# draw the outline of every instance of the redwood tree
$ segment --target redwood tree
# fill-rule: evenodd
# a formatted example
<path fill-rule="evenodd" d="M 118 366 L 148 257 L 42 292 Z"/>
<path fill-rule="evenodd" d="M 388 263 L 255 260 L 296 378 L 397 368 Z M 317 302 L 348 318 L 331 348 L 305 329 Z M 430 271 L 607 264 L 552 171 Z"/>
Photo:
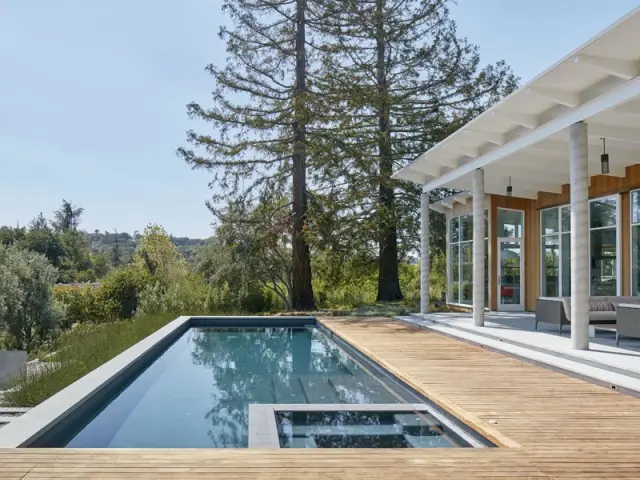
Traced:
<path fill-rule="evenodd" d="M 477 47 L 457 35 L 455 22 L 450 18 L 447 0 L 317 0 L 314 4 L 323 20 L 322 74 L 316 83 L 323 94 L 322 120 L 327 127 L 325 134 L 327 157 L 319 158 L 315 178 L 319 191 L 332 200 L 324 199 L 324 205 L 334 206 L 331 216 L 340 218 L 349 226 L 348 230 L 358 248 L 377 250 L 378 276 L 378 301 L 402 300 L 398 271 L 398 259 L 416 246 L 420 188 L 392 180 L 392 173 L 447 136 L 514 88 L 517 81 L 503 61 L 482 67 Z"/>
<path fill-rule="evenodd" d="M 307 46 L 309 42 L 307 27 L 307 0 L 223 0 L 223 8 L 231 20 L 231 26 L 221 28 L 220 36 L 226 42 L 228 57 L 225 66 L 208 65 L 207 70 L 214 78 L 213 105 L 207 108 L 195 103 L 187 105 L 189 117 L 209 122 L 213 130 L 208 133 L 188 132 L 189 147 L 178 148 L 178 155 L 194 168 L 205 168 L 215 174 L 210 185 L 214 190 L 213 200 L 207 204 L 215 213 L 230 200 L 249 202 L 270 196 L 276 192 L 289 191 L 292 228 L 292 308 L 302 310 L 314 308 L 309 245 L 305 236 L 307 209 L 307 172 L 308 126 L 310 121 Z"/>

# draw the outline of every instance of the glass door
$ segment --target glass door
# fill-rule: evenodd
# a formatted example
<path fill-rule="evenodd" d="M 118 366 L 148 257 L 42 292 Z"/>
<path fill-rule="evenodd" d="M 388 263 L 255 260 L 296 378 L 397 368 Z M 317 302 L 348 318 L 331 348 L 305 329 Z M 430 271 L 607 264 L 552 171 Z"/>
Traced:
<path fill-rule="evenodd" d="M 523 281 L 524 277 L 523 246 L 523 242 L 522 238 L 509 237 L 511 238 L 498 238 L 498 249 L 499 255 L 498 262 L 498 310 L 503 311 L 520 311 L 524 310 L 524 294 Z"/>

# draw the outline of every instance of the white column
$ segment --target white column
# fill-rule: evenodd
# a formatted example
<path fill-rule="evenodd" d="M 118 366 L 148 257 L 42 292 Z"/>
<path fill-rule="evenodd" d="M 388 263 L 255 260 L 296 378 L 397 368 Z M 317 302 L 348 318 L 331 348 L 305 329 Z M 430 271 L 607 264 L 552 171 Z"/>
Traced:
<path fill-rule="evenodd" d="M 571 341 L 573 349 L 585 350 L 589 348 L 589 325 L 588 320 L 589 308 L 588 303 L 590 291 L 589 231 L 588 218 L 588 189 L 589 185 L 588 174 L 588 136 L 586 123 L 580 122 L 570 126 L 570 194 L 571 216 Z"/>
<path fill-rule="evenodd" d="M 429 288 L 430 258 L 430 254 L 429 237 L 430 233 L 429 224 L 429 193 L 424 191 L 421 195 L 421 249 L 420 266 L 421 270 L 420 285 L 420 312 L 424 314 L 429 313 L 430 295 Z"/>
<path fill-rule="evenodd" d="M 484 278 L 485 274 L 484 269 L 485 265 L 484 220 L 485 201 L 484 184 L 484 170 L 480 169 L 476 169 L 473 173 L 472 183 L 473 207 L 473 313 L 474 325 L 479 326 L 484 326 Z"/>

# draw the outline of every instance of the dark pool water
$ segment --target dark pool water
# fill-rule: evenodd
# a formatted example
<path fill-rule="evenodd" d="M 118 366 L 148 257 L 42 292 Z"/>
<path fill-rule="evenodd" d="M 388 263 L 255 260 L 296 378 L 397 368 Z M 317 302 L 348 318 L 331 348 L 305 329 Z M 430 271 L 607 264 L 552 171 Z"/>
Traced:
<path fill-rule="evenodd" d="M 406 403 L 352 359 L 329 338 L 315 328 L 253 328 L 191 328 L 171 346 L 152 364 L 66 443 L 67 447 L 120 448 L 180 447 L 239 448 L 248 447 L 248 405 L 252 403 L 325 403 Z"/>

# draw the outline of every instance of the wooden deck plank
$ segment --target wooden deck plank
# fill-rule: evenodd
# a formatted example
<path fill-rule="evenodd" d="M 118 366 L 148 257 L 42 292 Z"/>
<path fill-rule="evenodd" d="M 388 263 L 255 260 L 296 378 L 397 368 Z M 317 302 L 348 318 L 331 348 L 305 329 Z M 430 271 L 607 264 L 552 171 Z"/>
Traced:
<path fill-rule="evenodd" d="M 0 449 L 0 480 L 59 479 L 247 479 L 385 479 L 398 478 L 467 480 L 523 478 L 557 480 L 608 478 L 613 479 L 640 478 L 640 400 L 422 329 L 386 319 L 357 320 L 329 318 L 321 321 L 330 329 L 439 404 L 507 447 L 491 449 L 305 450 L 191 449 Z"/>
<path fill-rule="evenodd" d="M 496 431 L 523 447 L 532 447 L 573 440 L 577 442 L 596 441 L 601 445 L 608 442 L 640 443 L 640 400 L 599 386 L 443 336 L 437 333 L 387 319 L 349 320 L 322 319 L 326 326 L 405 380 L 452 412 L 461 411 L 466 413 L 457 417 L 471 419 L 470 425 L 481 431 L 490 425 L 489 437 Z"/>

